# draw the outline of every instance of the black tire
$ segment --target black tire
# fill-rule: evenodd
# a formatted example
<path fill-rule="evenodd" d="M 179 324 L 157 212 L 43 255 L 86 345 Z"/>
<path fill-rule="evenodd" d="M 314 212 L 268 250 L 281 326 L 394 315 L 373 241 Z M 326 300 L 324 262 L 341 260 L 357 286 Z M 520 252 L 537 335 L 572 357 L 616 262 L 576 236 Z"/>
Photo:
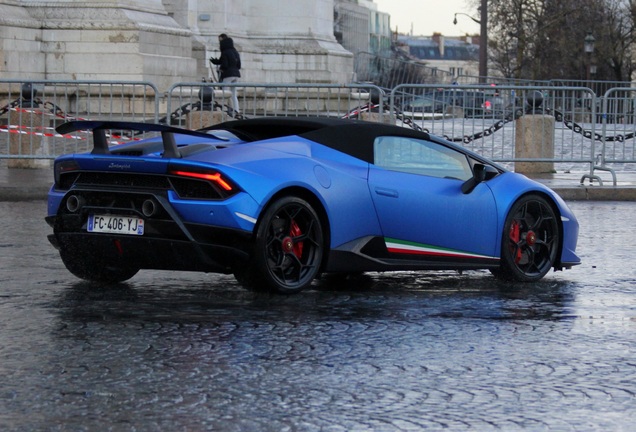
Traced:
<path fill-rule="evenodd" d="M 101 259 L 93 253 L 83 252 L 75 252 L 63 247 L 60 251 L 61 258 L 68 271 L 78 278 L 91 282 L 110 283 L 114 283 L 126 281 L 134 276 L 138 273 L 139 269 L 134 267 L 105 265 Z"/>
<path fill-rule="evenodd" d="M 555 211 L 546 199 L 537 195 L 527 195 L 518 200 L 512 207 L 505 221 L 501 251 L 501 267 L 491 272 L 500 279 L 524 282 L 532 282 L 537 281 L 544 277 L 555 264 L 560 245 L 560 224 Z"/>
<path fill-rule="evenodd" d="M 243 268 L 234 270 L 235 277 L 246 288 L 258 291 L 271 291 L 287 294 L 296 293 L 308 287 L 319 273 L 325 249 L 323 228 L 319 216 L 309 203 L 300 198 L 289 196 L 279 199 L 271 204 L 264 212 L 258 223 L 253 253 L 249 264 Z"/>
<path fill-rule="evenodd" d="M 259 289 L 259 282 L 261 282 L 257 273 L 253 266 L 253 262 L 249 262 L 243 266 L 236 266 L 233 270 L 233 274 L 237 281 L 242 287 L 252 291 L 264 291 L 264 289 Z"/>

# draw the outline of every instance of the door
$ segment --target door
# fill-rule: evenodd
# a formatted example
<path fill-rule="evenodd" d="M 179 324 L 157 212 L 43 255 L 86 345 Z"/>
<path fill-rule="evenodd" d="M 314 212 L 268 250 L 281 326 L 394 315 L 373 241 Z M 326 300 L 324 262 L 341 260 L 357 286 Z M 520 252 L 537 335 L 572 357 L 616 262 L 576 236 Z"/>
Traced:
<path fill-rule="evenodd" d="M 400 137 L 380 137 L 375 142 L 375 165 L 370 166 L 369 185 L 387 247 L 393 258 L 430 259 L 436 261 L 463 262 L 467 260 L 490 261 L 498 259 L 495 255 L 498 229 L 496 205 L 491 191 L 486 183 L 481 183 L 471 193 L 463 194 L 460 187 L 472 174 L 470 162 L 466 155 L 452 148 L 430 141 Z"/>

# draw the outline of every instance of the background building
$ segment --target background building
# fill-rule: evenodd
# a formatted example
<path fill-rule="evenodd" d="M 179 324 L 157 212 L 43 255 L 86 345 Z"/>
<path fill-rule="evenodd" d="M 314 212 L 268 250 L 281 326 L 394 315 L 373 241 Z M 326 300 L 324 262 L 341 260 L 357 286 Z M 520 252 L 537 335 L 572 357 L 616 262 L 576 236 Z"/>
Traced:
<path fill-rule="evenodd" d="M 414 59 L 430 68 L 435 69 L 454 79 L 464 76 L 479 77 L 479 36 L 447 37 L 435 32 L 432 37 L 405 35 L 398 35 L 397 40 L 398 45 Z"/>
<path fill-rule="evenodd" d="M 164 89 L 176 82 L 199 80 L 212 74 L 208 60 L 210 56 L 218 56 L 218 33 L 229 33 L 243 57 L 243 82 L 287 82 L 344 83 L 351 79 L 353 68 L 353 53 L 342 47 L 334 35 L 334 0 L 234 0 L 230 1 L 206 0 L 0 0 L 0 77 L 5 78 L 20 78 L 58 80 L 96 80 L 149 81 Z M 350 3 L 350 9 L 363 19 L 364 13 L 353 7 L 363 3 L 374 7 L 370 1 L 350 2 L 335 0 L 339 3 Z M 376 41 L 369 38 L 369 46 L 377 45 Z M 351 43 L 356 46 L 365 44 L 357 40 Z"/>
<path fill-rule="evenodd" d="M 334 11 L 334 33 L 338 41 L 346 49 L 356 55 L 360 53 L 371 53 L 377 55 L 390 55 L 391 45 L 390 15 L 377 10 L 377 5 L 370 0 L 335 0 Z"/>

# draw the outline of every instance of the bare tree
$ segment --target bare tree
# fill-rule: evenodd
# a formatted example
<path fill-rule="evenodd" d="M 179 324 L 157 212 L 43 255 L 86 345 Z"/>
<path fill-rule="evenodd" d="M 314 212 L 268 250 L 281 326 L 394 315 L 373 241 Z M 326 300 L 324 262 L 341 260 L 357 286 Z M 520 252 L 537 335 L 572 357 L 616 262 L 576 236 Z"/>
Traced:
<path fill-rule="evenodd" d="M 636 6 L 632 0 L 606 0 L 607 7 L 605 10 L 603 32 L 600 34 L 599 53 L 605 53 L 599 57 L 601 70 L 599 72 L 609 76 L 613 75 L 613 80 L 618 81 L 629 81 L 634 70 L 634 59 L 633 52 L 636 39 L 636 31 L 635 27 L 636 15 Z M 606 68 L 610 71 L 606 74 L 604 73 Z"/>
<path fill-rule="evenodd" d="M 489 26 L 489 57 L 491 68 L 508 78 L 534 80 L 547 80 L 556 79 L 579 80 L 585 79 L 591 62 L 597 65 L 595 79 L 624 81 L 629 80 L 635 67 L 633 51 L 636 40 L 636 7 L 633 0 L 490 0 L 488 4 Z M 589 32 L 597 39 L 593 59 L 583 51 L 583 41 Z"/>

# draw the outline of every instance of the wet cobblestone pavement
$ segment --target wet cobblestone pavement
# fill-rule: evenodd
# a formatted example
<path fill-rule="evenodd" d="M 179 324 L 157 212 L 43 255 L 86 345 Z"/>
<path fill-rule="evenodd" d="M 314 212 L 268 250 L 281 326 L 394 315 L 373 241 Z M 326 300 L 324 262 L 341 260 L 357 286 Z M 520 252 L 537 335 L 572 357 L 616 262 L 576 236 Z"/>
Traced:
<path fill-rule="evenodd" d="M 636 305 L 635 235 L 631 229 L 636 203 L 571 202 L 582 226 L 578 250 L 584 264 L 569 271 L 549 274 L 540 284 L 504 285 L 485 272 L 369 274 L 350 281 L 320 281 L 313 289 L 292 297 L 256 294 L 242 290 L 232 277 L 172 272 L 142 272 L 126 284 L 99 288 L 82 282 L 67 273 L 45 236 L 51 231 L 43 221 L 45 202 L 34 202 L 0 203 L 0 429 L 7 431 L 182 431 L 216 430 L 249 431 L 484 430 L 632 430 L 636 409 Z"/>

